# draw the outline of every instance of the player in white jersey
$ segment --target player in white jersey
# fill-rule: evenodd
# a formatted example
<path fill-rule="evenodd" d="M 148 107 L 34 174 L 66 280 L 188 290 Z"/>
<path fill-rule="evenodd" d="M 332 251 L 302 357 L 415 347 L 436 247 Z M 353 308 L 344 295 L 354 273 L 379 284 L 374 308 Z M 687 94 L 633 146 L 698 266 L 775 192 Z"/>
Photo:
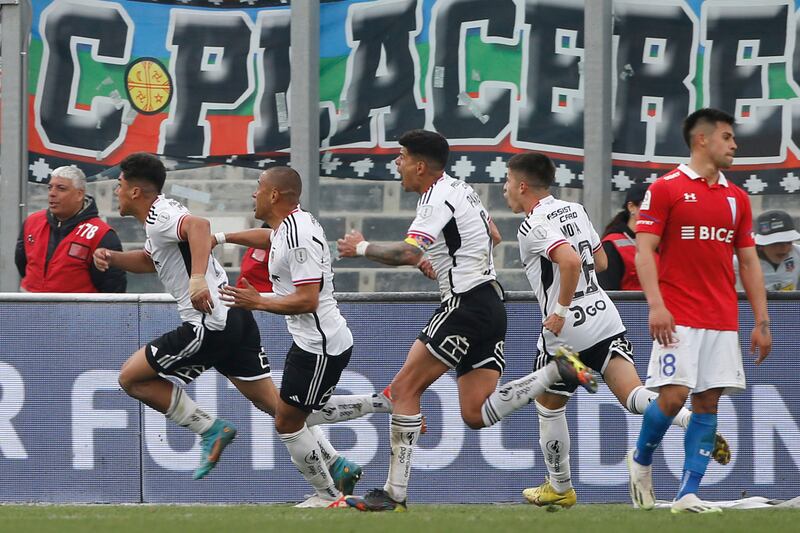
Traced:
<path fill-rule="evenodd" d="M 94 263 L 101 271 L 113 266 L 137 273 L 156 272 L 164 286 L 177 301 L 182 325 L 141 347 L 126 362 L 120 371 L 119 382 L 126 392 L 180 425 L 201 435 L 202 462 L 193 475 L 196 480 L 204 477 L 216 464 L 223 450 L 236 436 L 236 428 L 229 422 L 211 416 L 202 409 L 175 383 L 170 382 L 167 377 L 189 384 L 204 371 L 212 367 L 228 378 L 257 408 L 274 416 L 277 402 L 277 392 L 270 378 L 270 366 L 261 344 L 260 333 L 251 312 L 243 309 L 229 309 L 219 301 L 219 288 L 227 282 L 225 271 L 210 254 L 209 221 L 190 214 L 185 206 L 160 194 L 167 175 L 162 162 L 152 154 L 136 153 L 128 156 L 120 163 L 121 173 L 116 191 L 121 215 L 134 217 L 145 226 L 147 239 L 143 250 L 120 252 L 97 248 Z M 322 433 L 318 432 L 317 437 L 335 460 L 347 461 L 332 449 Z"/>
<path fill-rule="evenodd" d="M 308 428 L 306 420 L 311 411 L 321 409 L 333 392 L 351 356 L 353 345 L 352 335 L 333 295 L 333 275 L 330 252 L 323 229 L 314 216 L 298 207 L 302 186 L 300 175 L 290 167 L 272 167 L 261 174 L 257 189 L 254 193 L 256 218 L 264 221 L 276 230 L 256 229 L 215 236 L 213 240 L 260 248 L 270 245 L 268 269 L 273 283 L 273 295 L 263 296 L 245 280 L 245 287 L 226 286 L 221 291 L 223 300 L 231 307 L 265 311 L 284 315 L 293 342 L 286 359 L 275 421 L 276 429 L 285 444 L 294 463 L 308 482 L 314 487 L 316 494 L 297 507 L 348 507 L 325 466 L 325 451 L 321 450 L 314 434 L 319 428 Z"/>
<path fill-rule="evenodd" d="M 374 489 L 362 497 L 347 497 L 348 504 L 362 511 L 405 511 L 413 450 L 421 431 L 420 397 L 429 386 L 448 370 L 456 369 L 462 419 L 473 429 L 490 426 L 544 392 L 546 387 L 562 379 L 580 383 L 592 391 L 597 385 L 578 359 L 565 352 L 553 363 L 538 371 L 495 390 L 504 367 L 504 345 L 506 318 L 502 289 L 497 282 L 492 257 L 494 242 L 499 236 L 480 199 L 471 186 L 444 174 L 449 152 L 447 141 L 438 133 L 413 129 L 400 137 L 401 152 L 396 162 L 404 190 L 420 194 L 416 215 L 403 242 L 388 244 L 368 243 L 359 232 L 351 232 L 338 241 L 339 254 L 344 257 L 360 255 L 389 265 L 419 265 L 426 252 L 438 278 L 442 302 L 411 348 L 403 366 L 391 383 L 393 402 L 390 437 L 392 451 L 387 481 L 382 489 Z"/>
<path fill-rule="evenodd" d="M 528 213 L 517 232 L 521 259 L 527 276 L 545 318 L 537 345 L 535 370 L 548 363 L 556 349 L 565 345 L 578 352 L 582 361 L 601 374 L 621 404 L 634 414 L 641 414 L 657 394 L 644 388 L 633 364 L 632 348 L 625 336 L 626 329 L 614 304 L 597 281 L 596 270 L 603 270 L 608 262 L 599 237 L 582 205 L 553 198 L 549 190 L 554 180 L 554 165 L 547 156 L 536 152 L 514 155 L 509 161 L 504 193 L 511 211 Z M 577 497 L 571 483 L 569 459 L 570 441 L 565 413 L 566 403 L 577 387 L 573 384 L 558 383 L 550 387 L 546 393 L 536 398 L 540 429 L 540 444 L 550 476 L 540 487 L 525 490 L 523 494 L 532 504 L 570 507 L 576 503 Z M 724 464 L 730 459 L 727 443 L 719 436 L 715 458 Z M 673 423 L 686 427 L 692 413 L 684 408 Z"/>

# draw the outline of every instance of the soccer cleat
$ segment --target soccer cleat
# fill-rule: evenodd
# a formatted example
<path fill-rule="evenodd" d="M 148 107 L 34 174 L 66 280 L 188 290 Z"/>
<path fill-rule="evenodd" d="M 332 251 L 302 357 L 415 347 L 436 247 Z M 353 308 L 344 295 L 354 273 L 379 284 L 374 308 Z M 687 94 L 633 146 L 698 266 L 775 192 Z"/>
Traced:
<path fill-rule="evenodd" d="M 589 368 L 584 365 L 576 352 L 565 346 L 561 346 L 555 351 L 554 358 L 561 378 L 567 383 L 576 383 L 584 388 L 590 393 L 596 393 L 598 385 Z"/>
<path fill-rule="evenodd" d="M 726 465 L 730 463 L 732 457 L 732 453 L 729 445 L 725 438 L 720 433 L 716 433 L 714 448 L 712 452 L 712 458 L 721 465 Z"/>
<path fill-rule="evenodd" d="M 372 489 L 364 497 L 352 496 L 345 497 L 348 505 L 364 512 L 371 511 L 375 512 L 384 511 L 403 512 L 407 511 L 407 501 L 399 502 L 391 498 L 385 490 L 381 489 Z"/>
<path fill-rule="evenodd" d="M 343 495 L 352 495 L 356 484 L 360 480 L 362 473 L 362 468 L 357 464 L 341 456 L 336 459 L 329 469 L 332 478 L 335 486 Z"/>
<path fill-rule="evenodd" d="M 383 390 L 380 394 L 388 401 L 390 405 L 393 405 L 393 401 L 391 389 L 391 384 L 388 384 Z M 425 434 L 427 431 L 427 425 L 426 418 L 423 414 L 422 417 L 421 434 Z"/>
<path fill-rule="evenodd" d="M 336 509 L 349 508 L 344 496 L 340 496 L 337 500 L 327 500 L 317 495 L 313 495 L 304 501 L 294 506 L 296 508 L 319 508 Z"/>
<path fill-rule="evenodd" d="M 635 449 L 631 449 L 626 455 L 626 461 L 629 473 L 629 490 L 632 502 L 634 507 L 646 510 L 650 510 L 654 508 L 655 504 L 655 498 L 652 483 L 652 466 L 645 466 L 640 464 L 634 460 L 634 455 Z"/>
<path fill-rule="evenodd" d="M 216 465 L 225 447 L 233 441 L 237 433 L 235 426 L 229 422 L 219 418 L 217 418 L 209 429 L 201 435 L 201 446 L 202 452 L 200 464 L 194 472 L 193 479 L 198 480 L 206 476 Z"/>
<path fill-rule="evenodd" d="M 672 514 L 689 513 L 705 514 L 708 513 L 721 513 L 723 509 L 711 505 L 699 499 L 697 495 L 692 493 L 688 493 L 672 503 L 671 510 Z"/>
<path fill-rule="evenodd" d="M 550 483 L 549 478 L 546 478 L 544 482 L 539 487 L 533 488 L 528 488 L 523 490 L 523 497 L 530 503 L 542 507 L 553 505 L 565 508 L 569 508 L 577 503 L 577 496 L 573 487 L 562 493 L 556 492 Z"/>

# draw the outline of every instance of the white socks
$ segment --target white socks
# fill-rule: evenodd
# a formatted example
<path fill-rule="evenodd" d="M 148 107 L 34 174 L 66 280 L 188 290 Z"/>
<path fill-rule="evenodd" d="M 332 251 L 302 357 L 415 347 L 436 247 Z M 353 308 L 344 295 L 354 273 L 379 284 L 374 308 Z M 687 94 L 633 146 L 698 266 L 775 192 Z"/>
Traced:
<path fill-rule="evenodd" d="M 321 410 L 312 412 L 306 420 L 306 424 L 310 427 L 320 424 L 341 422 L 354 419 L 370 413 L 392 413 L 392 402 L 382 394 L 378 393 L 369 395 L 341 395 L 331 396 L 327 403 L 323 406 Z"/>
<path fill-rule="evenodd" d="M 626 408 L 633 414 L 642 415 L 647 407 L 658 395 L 656 392 L 647 389 L 643 386 L 638 386 L 630 393 L 626 401 Z M 672 420 L 672 425 L 676 425 L 685 429 L 687 428 L 691 417 L 691 411 L 684 406 Z"/>
<path fill-rule="evenodd" d="M 481 413 L 483 421 L 485 427 L 492 426 L 511 413 L 533 401 L 536 397 L 544 393 L 549 386 L 561 380 L 556 363 L 551 361 L 545 367 L 522 378 L 506 383 L 490 395 L 481 407 Z"/>
<path fill-rule="evenodd" d="M 172 390 L 171 403 L 165 414 L 166 417 L 181 426 L 185 427 L 198 434 L 201 434 L 208 430 L 213 424 L 215 419 L 199 407 L 179 386 L 172 384 Z"/>
<path fill-rule="evenodd" d="M 566 417 L 566 406 L 552 411 L 536 402 L 536 407 L 538 414 L 540 434 L 539 442 L 549 474 L 550 484 L 556 492 L 563 493 L 572 488 L 571 479 L 571 473 L 569 461 L 570 439 Z"/>
<path fill-rule="evenodd" d="M 305 426 L 300 430 L 294 433 L 278 434 L 289 451 L 292 461 L 306 480 L 312 485 L 320 498 L 333 501 L 342 496 L 335 487 L 324 460 L 317 440 L 309 427 Z"/>
<path fill-rule="evenodd" d="M 390 437 L 391 447 L 391 453 L 388 476 L 384 489 L 394 501 L 403 502 L 407 500 L 407 491 L 411 470 L 413 449 L 419 437 L 422 423 L 422 415 L 400 415 L 392 414 L 391 419 Z"/>
<path fill-rule="evenodd" d="M 317 427 L 311 427 L 309 429 L 316 440 L 322 454 L 322 457 L 327 467 L 329 467 L 338 459 L 339 455 L 328 439 L 321 428 Z"/>

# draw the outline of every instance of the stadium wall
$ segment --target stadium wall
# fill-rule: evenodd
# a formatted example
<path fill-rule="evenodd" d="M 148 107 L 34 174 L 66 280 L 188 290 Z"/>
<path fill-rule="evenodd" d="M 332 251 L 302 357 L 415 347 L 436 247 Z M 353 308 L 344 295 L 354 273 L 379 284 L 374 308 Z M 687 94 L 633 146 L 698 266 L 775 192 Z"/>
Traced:
<path fill-rule="evenodd" d="M 190 480 L 199 457 L 199 442 L 188 432 L 167 422 L 163 416 L 127 397 L 117 384 L 117 371 L 125 359 L 143 343 L 179 324 L 173 302 L 165 295 L 131 295 L 99 296 L 0 294 L 0 502 L 298 502 L 309 490 L 274 432 L 272 419 L 254 409 L 224 378 L 212 371 L 203 375 L 188 390 L 205 408 L 234 422 L 241 432 L 216 469 L 203 482 Z M 747 494 L 787 499 L 800 494 L 800 395 L 795 368 L 800 340 L 800 292 L 773 296 L 769 303 L 774 335 L 773 354 L 757 369 L 748 355 L 748 335 L 742 336 L 748 391 L 722 400 L 719 427 L 733 447 L 733 461 L 727 466 L 711 465 L 704 481 L 703 496 L 708 499 L 732 499 Z M 534 408 L 525 408 L 492 429 L 470 431 L 459 418 L 455 378 L 451 372 L 435 383 L 422 399 L 429 429 L 415 454 L 410 496 L 412 502 L 519 502 L 521 489 L 540 484 L 546 473 L 538 443 L 538 424 Z M 353 358 L 340 383 L 340 392 L 369 393 L 382 390 L 402 364 L 409 345 L 436 305 L 433 294 L 340 294 L 341 308 L 352 329 L 356 343 Z M 580 391 L 567 407 L 572 439 L 572 476 L 581 502 L 623 502 L 628 500 L 624 451 L 635 442 L 641 418 L 626 413 L 604 386 L 595 397 Z M 388 415 L 377 414 L 327 428 L 331 439 L 340 452 L 365 466 L 359 492 L 384 484 L 388 454 Z M 506 347 L 507 369 L 503 382 L 530 372 L 541 316 L 530 293 L 511 293 Z M 656 497 L 670 500 L 677 488 L 682 464 L 682 430 L 671 428 L 654 462 Z M 649 352 L 646 305 L 639 294 L 614 295 L 635 347 L 638 372 L 644 376 Z M 281 316 L 256 313 L 277 385 L 290 340 Z M 753 325 L 747 302 L 740 302 L 741 331 L 749 332 Z"/>

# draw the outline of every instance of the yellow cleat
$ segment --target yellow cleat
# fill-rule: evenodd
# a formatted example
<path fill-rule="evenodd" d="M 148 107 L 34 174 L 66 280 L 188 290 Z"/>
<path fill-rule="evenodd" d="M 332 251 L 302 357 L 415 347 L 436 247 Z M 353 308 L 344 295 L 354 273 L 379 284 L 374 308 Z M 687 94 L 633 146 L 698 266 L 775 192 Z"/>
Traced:
<path fill-rule="evenodd" d="M 726 465 L 730 463 L 732 455 L 729 444 L 721 434 L 717 433 L 715 437 L 715 444 L 712 453 L 712 458 L 721 465 Z"/>
<path fill-rule="evenodd" d="M 539 487 L 523 489 L 523 497 L 530 503 L 540 507 L 557 506 L 565 508 L 569 508 L 577 503 L 577 496 L 573 487 L 563 493 L 559 493 L 555 491 L 550 483 L 549 478 L 546 478 L 544 482 Z"/>

